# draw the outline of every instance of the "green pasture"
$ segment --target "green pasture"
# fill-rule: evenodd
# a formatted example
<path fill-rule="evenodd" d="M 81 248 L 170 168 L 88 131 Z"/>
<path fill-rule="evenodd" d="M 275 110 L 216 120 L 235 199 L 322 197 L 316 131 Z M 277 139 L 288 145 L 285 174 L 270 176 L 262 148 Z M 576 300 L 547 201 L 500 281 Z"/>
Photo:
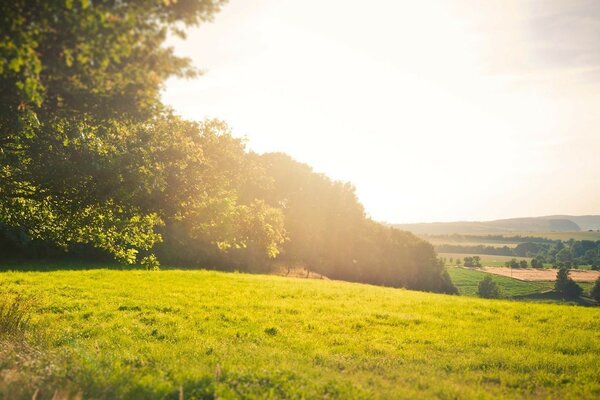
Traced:
<path fill-rule="evenodd" d="M 538 398 L 591 399 L 600 397 L 600 308 L 520 302 L 434 294 L 342 282 L 203 271 L 127 271 L 99 270 L 0 273 L 0 289 L 4 302 L 18 295 L 31 304 L 31 319 L 23 337 L 2 337 L 0 360 L 0 398 L 9 399 L 52 398 L 55 394 L 88 398 L 176 399 L 253 398 L 377 398 L 400 399 L 429 398 L 454 399 Z"/>

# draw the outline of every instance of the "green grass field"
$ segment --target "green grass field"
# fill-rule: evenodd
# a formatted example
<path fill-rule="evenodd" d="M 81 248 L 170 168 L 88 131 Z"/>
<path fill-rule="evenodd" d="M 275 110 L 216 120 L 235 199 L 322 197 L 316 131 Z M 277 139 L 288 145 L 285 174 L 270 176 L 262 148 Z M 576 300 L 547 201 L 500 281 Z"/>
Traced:
<path fill-rule="evenodd" d="M 545 299 L 537 295 L 553 290 L 554 286 L 554 281 L 523 281 L 499 275 L 489 274 L 481 271 L 457 267 L 449 267 L 448 271 L 454 283 L 459 290 L 461 295 L 473 296 L 477 295 L 478 284 L 486 275 L 490 275 L 492 279 L 500 288 L 502 297 L 509 298 L 518 298 L 521 300 L 528 300 L 555 302 L 558 300 L 553 296 L 549 296 Z M 593 286 L 593 282 L 578 282 L 578 285 L 582 287 L 584 296 L 588 296 Z"/>
<path fill-rule="evenodd" d="M 476 254 L 458 253 L 438 253 L 438 256 L 446 259 L 446 264 L 449 266 L 454 266 L 457 258 L 463 261 L 465 257 L 479 256 L 481 259 L 480 263 L 484 266 L 499 266 L 504 267 L 506 261 L 512 260 L 513 258 L 519 261 L 524 260 L 530 262 L 531 258 L 525 257 L 518 257 L 495 255 Z M 450 264 L 450 258 L 454 259 Z"/>
<path fill-rule="evenodd" d="M 477 294 L 478 286 L 479 282 L 487 275 L 491 276 L 493 281 L 497 284 L 501 291 L 502 297 L 526 296 L 551 290 L 554 286 L 554 282 L 548 282 L 544 281 L 538 282 L 530 282 L 522 281 L 503 276 L 485 273 L 480 271 L 454 267 L 452 268 L 447 268 L 452 280 L 459 290 L 460 294 L 464 295 L 473 296 Z"/>
<path fill-rule="evenodd" d="M 0 289 L 5 298 L 16 292 L 33 298 L 32 320 L 26 334 L 28 345 L 4 340 L 0 356 L 0 399 L 30 398 L 38 388 L 38 399 L 52 397 L 56 390 L 64 395 L 78 393 L 84 398 L 247 398 L 443 398 L 536 398 L 591 399 L 600 397 L 600 308 L 530 303 L 432 294 L 341 282 L 201 271 L 134 271 L 92 270 L 44 272 L 0 272 Z"/>

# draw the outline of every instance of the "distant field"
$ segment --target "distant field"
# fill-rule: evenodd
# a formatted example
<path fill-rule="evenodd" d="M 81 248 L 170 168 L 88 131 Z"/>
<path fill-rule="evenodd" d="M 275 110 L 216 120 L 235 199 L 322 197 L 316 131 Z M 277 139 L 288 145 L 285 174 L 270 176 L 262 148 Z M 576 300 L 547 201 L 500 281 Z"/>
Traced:
<path fill-rule="evenodd" d="M 0 349 L 0 398 L 15 399 L 47 398 L 79 394 L 80 398 L 130 399 L 297 398 L 482 399 L 515 398 L 595 399 L 600 397 L 600 308 L 517 302 L 442 295 L 332 281 L 200 271 L 163 271 L 159 272 L 94 270 L 86 271 L 28 272 L 0 272 L 0 286 L 5 300 L 13 292 L 33 297 L 32 324 L 26 335 L 30 345 L 4 341 Z M 511 293 L 526 293 L 529 289 L 511 281 Z"/>
<path fill-rule="evenodd" d="M 531 300 L 538 300 L 541 298 L 533 296 L 553 290 L 556 273 L 551 274 L 547 280 L 521 280 L 502 274 L 496 274 L 493 272 L 504 268 L 491 268 L 487 271 L 479 269 L 472 269 L 457 267 L 449 267 L 448 271 L 454 283 L 461 294 L 472 296 L 477 294 L 478 286 L 479 282 L 488 274 L 493 274 L 492 279 L 497 284 L 501 291 L 502 297 L 512 298 L 517 297 L 523 298 L 530 297 Z M 593 286 L 593 282 L 578 282 L 584 291 L 584 295 L 588 296 Z M 513 274 L 522 271 L 514 269 Z"/>
<path fill-rule="evenodd" d="M 493 241 L 487 241 L 483 240 L 479 241 L 463 241 L 457 240 L 453 241 L 446 238 L 434 237 L 420 236 L 425 240 L 429 242 L 435 246 L 438 245 L 442 245 L 446 244 L 450 245 L 471 246 L 485 246 L 503 248 L 501 247 L 515 248 L 519 243 L 509 243 Z"/>
<path fill-rule="evenodd" d="M 508 276 L 525 281 L 542 281 L 555 280 L 557 275 L 558 269 L 554 268 L 550 268 L 538 269 L 539 268 L 514 269 L 503 267 L 494 267 L 492 268 L 484 268 L 484 271 L 490 273 L 504 276 Z M 577 282 L 593 282 L 600 277 L 600 271 L 584 270 L 571 270 L 570 277 Z"/>
<path fill-rule="evenodd" d="M 527 282 L 518 280 L 503 276 L 493 275 L 492 278 L 494 282 L 496 282 L 500 289 L 503 297 L 525 296 L 550 290 L 554 287 L 554 282 Z M 478 284 L 483 278 L 489 274 L 483 271 L 457 267 L 447 268 L 452 280 L 459 290 L 461 294 L 473 296 L 477 294 Z"/>
<path fill-rule="evenodd" d="M 462 262 L 465 257 L 469 257 L 478 256 L 481 258 L 481 264 L 484 266 L 505 266 L 505 262 L 513 259 L 517 259 L 518 261 L 525 260 L 530 263 L 531 258 L 523 257 L 502 256 L 479 254 L 453 253 L 438 253 L 438 256 L 446 259 L 446 265 L 455 265 L 455 261 L 458 257 Z M 451 264 L 448 260 L 452 257 L 453 261 Z"/>

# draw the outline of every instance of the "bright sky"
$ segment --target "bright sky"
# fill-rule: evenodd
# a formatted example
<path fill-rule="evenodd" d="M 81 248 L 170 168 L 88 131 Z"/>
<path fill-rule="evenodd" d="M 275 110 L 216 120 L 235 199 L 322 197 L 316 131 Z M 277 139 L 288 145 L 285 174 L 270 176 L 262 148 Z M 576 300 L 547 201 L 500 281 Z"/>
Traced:
<path fill-rule="evenodd" d="M 258 152 L 283 151 L 333 178 L 352 182 L 370 217 L 392 223 L 490 219 L 553 214 L 600 214 L 600 2 L 593 0 L 371 0 L 231 0 L 211 23 L 190 31 L 186 41 L 172 41 L 178 54 L 190 57 L 206 74 L 195 80 L 169 80 L 163 99 L 184 117 L 197 120 L 216 117 L 228 122 L 237 136 L 247 136 L 249 148 Z"/>

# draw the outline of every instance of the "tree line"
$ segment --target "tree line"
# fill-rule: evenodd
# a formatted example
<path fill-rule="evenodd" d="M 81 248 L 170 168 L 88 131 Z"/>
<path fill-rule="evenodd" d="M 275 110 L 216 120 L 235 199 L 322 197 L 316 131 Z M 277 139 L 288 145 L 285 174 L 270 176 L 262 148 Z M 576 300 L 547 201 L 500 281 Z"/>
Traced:
<path fill-rule="evenodd" d="M 596 269 L 600 269 L 600 241 L 582 240 L 576 240 L 572 239 L 567 241 L 555 240 L 547 240 L 539 242 L 529 242 L 519 243 L 516 247 L 512 248 L 507 246 L 499 247 L 480 245 L 468 246 L 445 244 L 435 246 L 437 251 L 451 253 L 467 253 L 522 257 L 532 257 L 535 261 L 531 266 L 540 267 L 544 264 L 551 264 L 558 267 L 574 267 L 580 265 L 589 265 Z"/>
<path fill-rule="evenodd" d="M 209 21 L 224 3 L 219 0 L 164 1 L 160 0 L 127 1 L 123 0 L 49 2 L 41 0 L 18 0 L 0 3 L 0 249 L 3 257 L 79 257 L 95 259 L 114 258 L 120 262 L 158 268 L 159 263 L 258 272 L 266 271 L 278 263 L 296 264 L 333 278 L 440 292 L 457 292 L 431 245 L 409 233 L 386 227 L 368 218 L 351 184 L 334 181 L 283 154 L 257 154 L 247 151 L 244 141 L 234 136 L 225 122 L 216 120 L 197 122 L 182 119 L 160 101 L 160 93 L 169 77 L 196 77 L 199 71 L 163 44 L 169 35 L 185 36 L 184 28 Z"/>

